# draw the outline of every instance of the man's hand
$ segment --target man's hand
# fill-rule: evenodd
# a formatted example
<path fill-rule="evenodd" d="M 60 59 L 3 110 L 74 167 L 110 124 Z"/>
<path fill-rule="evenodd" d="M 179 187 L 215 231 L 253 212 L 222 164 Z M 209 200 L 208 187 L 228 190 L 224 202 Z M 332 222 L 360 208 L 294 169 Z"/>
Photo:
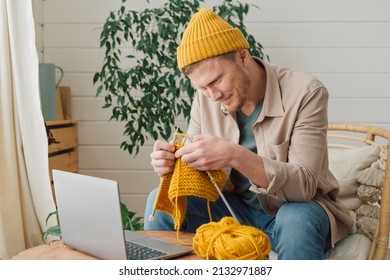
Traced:
<path fill-rule="evenodd" d="M 190 166 L 196 169 L 205 171 L 210 170 L 216 170 L 225 168 L 230 166 L 231 155 L 232 155 L 229 151 L 233 150 L 235 144 L 224 140 L 218 137 L 210 135 L 197 135 L 192 139 L 193 143 L 188 144 L 176 151 L 175 155 L 176 159 L 181 157 L 182 162 L 186 163 Z"/>
<path fill-rule="evenodd" d="M 175 146 L 167 142 L 161 140 L 157 140 L 154 145 L 153 151 L 150 156 L 151 158 L 151 164 L 153 167 L 155 172 L 160 176 L 162 176 L 173 171 L 174 170 L 175 160 L 176 160 L 175 155 Z"/>

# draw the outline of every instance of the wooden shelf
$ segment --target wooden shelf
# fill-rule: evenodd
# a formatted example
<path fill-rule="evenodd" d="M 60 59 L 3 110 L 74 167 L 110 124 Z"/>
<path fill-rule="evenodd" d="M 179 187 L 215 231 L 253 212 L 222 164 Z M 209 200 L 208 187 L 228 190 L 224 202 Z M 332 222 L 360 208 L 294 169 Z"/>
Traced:
<path fill-rule="evenodd" d="M 55 169 L 72 172 L 78 172 L 79 167 L 78 164 L 78 149 L 77 151 L 78 144 L 77 121 L 73 120 L 56 120 L 54 121 L 46 121 L 47 128 L 52 135 L 55 141 L 54 143 L 49 144 L 48 149 L 48 155 L 50 178 L 52 182 L 52 170 Z M 55 201 L 55 195 L 53 186 L 52 184 L 52 190 L 54 199 Z"/>

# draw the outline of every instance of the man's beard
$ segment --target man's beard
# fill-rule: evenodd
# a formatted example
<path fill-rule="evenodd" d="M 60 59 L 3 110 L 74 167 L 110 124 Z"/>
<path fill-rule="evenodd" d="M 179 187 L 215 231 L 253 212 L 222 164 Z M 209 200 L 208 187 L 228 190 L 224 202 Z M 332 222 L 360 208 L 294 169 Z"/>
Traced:
<path fill-rule="evenodd" d="M 247 99 L 248 90 L 250 85 L 250 81 L 248 77 L 242 70 L 237 67 L 237 68 L 239 75 L 239 81 L 238 81 L 235 89 L 233 94 L 236 99 L 235 101 L 238 101 L 237 104 L 232 104 L 232 106 L 229 106 L 225 108 L 231 113 L 239 111 L 245 104 Z"/>

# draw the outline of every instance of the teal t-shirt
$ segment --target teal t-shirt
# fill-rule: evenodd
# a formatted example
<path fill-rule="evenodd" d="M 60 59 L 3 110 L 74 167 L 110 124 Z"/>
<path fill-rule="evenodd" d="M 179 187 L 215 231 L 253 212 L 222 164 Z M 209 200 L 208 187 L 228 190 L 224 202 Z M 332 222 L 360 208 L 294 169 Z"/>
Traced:
<path fill-rule="evenodd" d="M 237 122 L 239 127 L 240 133 L 239 144 L 242 146 L 255 153 L 257 153 L 255 138 L 253 132 L 253 126 L 257 119 L 261 111 L 263 106 L 263 102 L 261 101 L 250 116 L 247 116 L 240 111 L 236 112 Z M 236 170 L 232 169 L 230 176 L 231 181 L 235 187 L 234 192 L 240 195 L 244 202 L 250 206 L 256 208 L 261 208 L 255 193 L 249 191 L 250 185 L 251 185 L 249 181 L 246 177 Z"/>

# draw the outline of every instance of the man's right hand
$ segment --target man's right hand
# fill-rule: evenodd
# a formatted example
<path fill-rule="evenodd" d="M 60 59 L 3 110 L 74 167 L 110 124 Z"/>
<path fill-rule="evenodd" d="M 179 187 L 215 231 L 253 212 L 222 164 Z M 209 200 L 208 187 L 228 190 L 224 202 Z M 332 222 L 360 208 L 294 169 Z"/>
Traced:
<path fill-rule="evenodd" d="M 154 145 L 153 150 L 153 151 L 150 156 L 151 158 L 151 164 L 153 167 L 155 172 L 160 176 L 162 176 L 173 171 L 174 169 L 175 161 L 176 159 L 174 154 L 175 152 L 175 146 L 167 142 L 161 140 L 157 140 Z"/>

